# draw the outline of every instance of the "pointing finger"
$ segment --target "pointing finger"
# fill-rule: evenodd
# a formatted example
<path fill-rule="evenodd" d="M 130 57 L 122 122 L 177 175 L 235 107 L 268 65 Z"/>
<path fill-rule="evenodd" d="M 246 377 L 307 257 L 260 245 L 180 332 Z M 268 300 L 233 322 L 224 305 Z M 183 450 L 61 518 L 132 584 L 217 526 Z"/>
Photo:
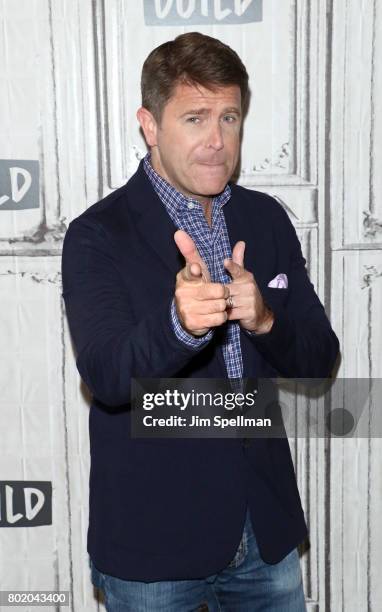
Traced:
<path fill-rule="evenodd" d="M 236 263 L 231 259 L 225 259 L 224 262 L 224 266 L 231 276 L 233 280 L 238 279 L 244 273 L 244 269 L 240 264 Z"/>
<path fill-rule="evenodd" d="M 177 230 L 174 235 L 174 239 L 178 248 L 185 259 L 187 263 L 202 263 L 202 259 L 193 240 L 185 231 L 181 230 Z"/>
<path fill-rule="evenodd" d="M 244 272 L 244 255 L 246 246 L 244 241 L 238 241 L 233 248 L 232 255 L 232 259 L 224 259 L 224 266 L 234 280 L 240 277 Z"/>
<path fill-rule="evenodd" d="M 207 266 L 201 257 L 193 240 L 185 231 L 181 230 L 177 230 L 174 235 L 174 239 L 177 246 L 179 250 L 185 259 L 186 263 L 194 267 L 194 264 L 198 264 L 201 271 L 201 276 L 206 282 L 210 282 L 210 277 Z M 192 270 L 196 270 L 195 268 Z"/>
<path fill-rule="evenodd" d="M 244 267 L 244 257 L 245 249 L 246 245 L 244 241 L 238 241 L 235 245 L 232 252 L 232 261 L 240 266 Z"/>

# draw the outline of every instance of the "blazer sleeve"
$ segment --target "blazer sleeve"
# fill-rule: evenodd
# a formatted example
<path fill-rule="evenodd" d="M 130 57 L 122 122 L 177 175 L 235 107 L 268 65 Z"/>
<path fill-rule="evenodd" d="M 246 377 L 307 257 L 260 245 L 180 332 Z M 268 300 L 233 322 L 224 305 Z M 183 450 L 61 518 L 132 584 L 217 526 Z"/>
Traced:
<path fill-rule="evenodd" d="M 265 289 L 263 297 L 272 309 L 275 315 L 274 323 L 269 333 L 258 335 L 254 334 L 250 335 L 257 349 L 270 364 L 278 371 L 281 376 L 297 378 L 325 378 L 330 376 L 339 352 L 339 342 L 332 328 L 321 303 L 308 276 L 306 268 L 306 261 L 302 255 L 301 246 L 294 227 L 285 211 L 278 204 L 278 214 L 274 222 L 278 240 L 286 240 L 289 247 L 290 258 L 287 299 L 283 302 L 276 299 L 272 302 L 272 292 L 282 292 L 284 289 Z M 275 298 L 281 296 L 273 294 Z"/>
<path fill-rule="evenodd" d="M 173 377 L 206 343 L 189 347 L 178 339 L 171 324 L 170 315 L 171 298 L 153 306 L 152 313 L 136 322 L 131 320 L 128 291 L 124 288 L 109 238 L 101 225 L 89 217 L 81 216 L 71 223 L 65 236 L 62 258 L 62 271 L 63 295 L 70 330 L 77 354 L 76 364 L 82 378 L 94 396 L 106 405 L 117 406 L 130 402 L 131 377 Z"/>

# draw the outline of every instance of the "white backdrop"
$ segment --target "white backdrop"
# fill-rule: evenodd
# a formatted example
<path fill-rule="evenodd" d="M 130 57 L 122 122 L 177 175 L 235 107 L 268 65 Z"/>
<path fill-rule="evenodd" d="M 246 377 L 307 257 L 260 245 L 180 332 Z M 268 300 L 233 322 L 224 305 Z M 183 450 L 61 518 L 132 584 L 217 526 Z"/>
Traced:
<path fill-rule="evenodd" d="M 76 369 L 61 296 L 60 255 L 67 222 L 130 178 L 145 150 L 134 115 L 140 103 L 139 81 L 142 62 L 152 48 L 182 32 L 196 30 L 218 37 L 238 51 L 249 71 L 252 97 L 243 140 L 240 184 L 275 195 L 286 209 L 299 234 L 312 279 L 341 341 L 342 355 L 338 376 L 349 378 L 382 378 L 381 348 L 382 276 L 382 0 L 0 0 L 0 557 L 0 589 L 70 590 L 72 612 L 93 612 L 104 607 L 95 598 L 89 577 L 86 549 L 88 501 L 88 401 Z M 310 529 L 311 548 L 302 557 L 305 592 L 309 611 L 357 612 L 382 610 L 382 532 L 379 526 L 382 509 L 381 439 L 300 439 L 290 442 L 303 504 Z"/>

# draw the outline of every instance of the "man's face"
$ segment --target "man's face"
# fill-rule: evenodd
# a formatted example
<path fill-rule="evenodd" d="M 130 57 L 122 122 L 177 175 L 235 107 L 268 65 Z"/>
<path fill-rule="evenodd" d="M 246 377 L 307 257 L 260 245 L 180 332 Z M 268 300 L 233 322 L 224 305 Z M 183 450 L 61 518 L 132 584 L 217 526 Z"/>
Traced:
<path fill-rule="evenodd" d="M 180 192 L 187 196 L 203 201 L 223 191 L 234 171 L 238 161 L 240 142 L 241 112 L 241 94 L 239 86 L 226 86 L 212 91 L 200 86 L 194 86 L 179 84 L 164 108 L 159 126 L 146 110 L 146 125 L 141 121 L 148 144 L 152 146 L 151 154 L 154 169 Z"/>

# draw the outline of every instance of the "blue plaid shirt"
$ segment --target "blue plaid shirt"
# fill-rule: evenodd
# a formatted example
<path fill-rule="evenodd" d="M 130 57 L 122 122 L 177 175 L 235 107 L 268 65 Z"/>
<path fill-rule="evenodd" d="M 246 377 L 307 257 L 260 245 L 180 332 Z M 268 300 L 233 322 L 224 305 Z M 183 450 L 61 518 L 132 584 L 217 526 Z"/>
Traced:
<path fill-rule="evenodd" d="M 201 203 L 194 199 L 188 198 L 179 192 L 163 178 L 155 172 L 151 164 L 149 152 L 144 159 L 144 168 L 153 187 L 165 207 L 175 226 L 187 232 L 195 243 L 199 253 L 207 265 L 212 281 L 224 284 L 231 282 L 231 277 L 225 270 L 223 262 L 225 258 L 232 258 L 232 253 L 222 207 L 231 198 L 231 190 L 228 184 L 223 192 L 212 200 L 212 223 L 211 228 L 207 223 Z M 242 379 L 243 367 L 240 340 L 240 327 L 238 323 L 228 320 L 224 325 L 225 332 L 223 336 L 222 350 L 227 371 L 228 378 Z M 213 328 L 204 336 L 200 338 L 195 337 L 185 331 L 181 325 L 177 313 L 174 299 L 171 305 L 171 321 L 177 338 L 188 346 L 195 348 L 199 348 L 210 340 L 213 334 Z"/>

